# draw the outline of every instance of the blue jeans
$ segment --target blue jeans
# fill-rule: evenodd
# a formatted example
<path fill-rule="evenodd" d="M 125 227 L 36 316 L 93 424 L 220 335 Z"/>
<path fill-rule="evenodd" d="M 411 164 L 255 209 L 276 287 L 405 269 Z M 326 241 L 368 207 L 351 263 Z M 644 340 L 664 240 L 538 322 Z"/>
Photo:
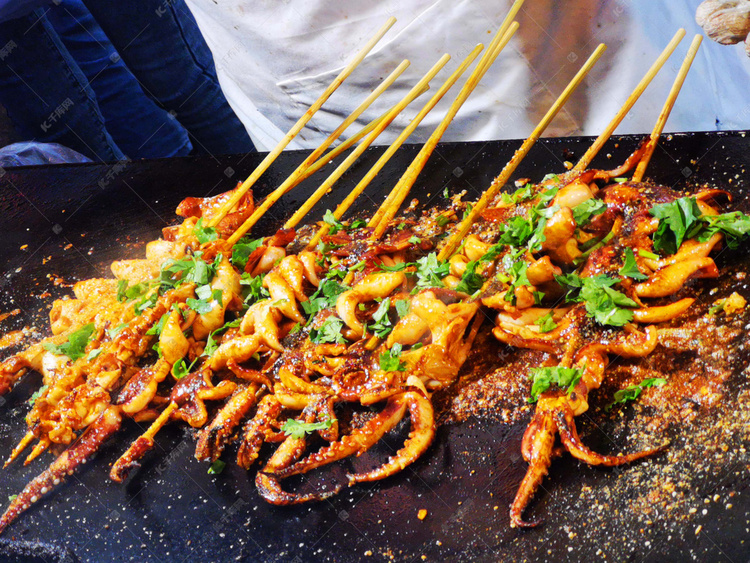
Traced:
<path fill-rule="evenodd" d="M 218 85 L 210 54 L 191 15 L 182 2 L 166 4 L 149 0 L 127 0 L 121 10 L 111 5 L 100 11 L 96 1 L 89 3 L 103 21 L 99 22 L 79 0 L 63 0 L 60 4 L 37 10 L 29 16 L 0 23 L 0 101 L 6 108 L 19 133 L 29 140 L 61 143 L 96 160 L 109 161 L 131 158 L 179 156 L 193 152 L 218 154 L 250 151 L 254 148 L 244 128 L 229 107 Z M 130 20 L 127 12 L 136 7 L 141 17 Z M 149 22 L 138 29 L 147 14 Z M 195 142 L 188 141 L 188 131 Z"/>

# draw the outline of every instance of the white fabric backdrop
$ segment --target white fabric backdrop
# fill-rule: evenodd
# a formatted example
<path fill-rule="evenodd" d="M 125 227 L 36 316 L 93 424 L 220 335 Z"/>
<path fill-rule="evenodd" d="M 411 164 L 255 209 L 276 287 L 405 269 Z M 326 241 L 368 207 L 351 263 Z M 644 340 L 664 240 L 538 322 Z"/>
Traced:
<path fill-rule="evenodd" d="M 510 0 L 409 0 L 317 2 L 304 0 L 187 0 L 213 53 L 222 88 L 259 150 L 270 150 L 361 46 L 393 14 L 399 21 L 289 147 L 312 148 L 406 57 L 413 65 L 359 120 L 361 126 L 395 104 L 442 54 L 448 51 L 454 58 L 433 82 L 433 90 L 478 42 L 487 43 L 510 7 Z M 547 132 L 552 135 L 575 134 L 596 135 L 601 131 L 678 28 L 687 28 L 687 37 L 617 132 L 644 133 L 651 129 L 693 35 L 701 31 L 693 19 L 699 1 L 527 0 L 518 19 L 522 27 L 450 126 L 443 140 L 482 140 L 526 137 L 548 106 L 600 41 L 609 48 L 580 90 Z M 670 131 L 750 129 L 750 62 L 741 47 L 724 47 L 705 40 L 666 129 Z M 453 89 L 410 139 L 415 143 L 429 136 L 458 89 Z M 377 142 L 388 143 L 426 100 L 429 92 L 414 103 Z"/>

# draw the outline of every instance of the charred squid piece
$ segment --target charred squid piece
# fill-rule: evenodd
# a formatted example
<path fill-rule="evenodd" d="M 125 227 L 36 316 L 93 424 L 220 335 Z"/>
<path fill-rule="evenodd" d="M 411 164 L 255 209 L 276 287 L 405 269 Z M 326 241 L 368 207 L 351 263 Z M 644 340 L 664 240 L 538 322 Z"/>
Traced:
<path fill-rule="evenodd" d="M 0 396 L 9 393 L 14 386 L 23 376 L 28 371 L 29 365 L 23 358 L 16 356 L 11 356 L 0 364 Z"/>
<path fill-rule="evenodd" d="M 626 464 L 662 451 L 666 448 L 667 444 L 657 447 L 630 454 L 606 455 L 597 453 L 591 450 L 582 443 L 576 430 L 573 411 L 569 408 L 562 408 L 556 411 L 556 426 L 565 449 L 576 458 L 590 465 L 602 465 L 610 467 Z"/>
<path fill-rule="evenodd" d="M 237 384 L 227 380 L 220 381 L 217 386 L 212 382 L 213 372 L 209 369 L 204 369 L 188 375 L 177 381 L 170 394 L 170 401 L 178 406 L 173 418 L 185 421 L 194 428 L 201 428 L 208 422 L 208 412 L 205 402 L 225 399 L 235 391 Z"/>
<path fill-rule="evenodd" d="M 332 487 L 330 491 L 322 493 L 294 494 L 283 490 L 277 476 L 278 472 L 287 467 L 304 454 L 306 443 L 305 438 L 296 438 L 289 436 L 278 448 L 266 465 L 256 476 L 256 488 L 263 499 L 274 505 L 288 505 L 299 504 L 307 502 L 324 500 L 339 493 L 343 487 L 339 485 Z"/>
<path fill-rule="evenodd" d="M 242 441 L 237 454 L 237 464 L 247 470 L 248 470 L 258 457 L 260 449 L 263 443 L 269 440 L 270 436 L 273 432 L 271 424 L 276 421 L 282 410 L 282 406 L 274 395 L 266 395 L 261 399 L 255 415 L 245 426 Z"/>
<path fill-rule="evenodd" d="M 657 332 L 655 327 L 651 326 L 643 333 L 633 329 L 628 336 L 605 345 L 597 343 L 587 344 L 576 353 L 574 364 L 583 370 L 582 377 L 570 394 L 560 390 L 546 392 L 539 398 L 534 416 L 524 435 L 522 443 L 522 456 L 530 465 L 511 506 L 510 515 L 511 527 L 535 527 L 540 521 L 524 521 L 522 517 L 524 511 L 549 470 L 552 458 L 565 450 L 578 459 L 592 465 L 616 466 L 628 463 L 662 451 L 669 444 L 628 455 L 603 455 L 592 451 L 581 442 L 573 418 L 588 410 L 588 393 L 600 386 L 608 363 L 607 354 L 611 353 L 629 357 L 640 357 L 648 355 L 656 346 Z M 554 449 L 555 437 L 559 434 L 563 448 L 558 450 Z"/>
<path fill-rule="evenodd" d="M 142 435 L 133 442 L 125 453 L 114 463 L 110 472 L 110 479 L 120 484 L 128 475 L 132 469 L 140 467 L 139 460 L 155 446 L 154 437 L 158 432 L 169 420 L 172 414 L 178 406 L 172 402 L 164 410 L 143 435 Z"/>
<path fill-rule="evenodd" d="M 367 275 L 351 289 L 341 294 L 338 298 L 336 304 L 336 310 L 339 316 L 347 326 L 353 337 L 360 338 L 365 330 L 362 323 L 357 317 L 358 304 L 371 301 L 377 298 L 385 298 L 406 281 L 406 275 L 402 272 L 381 272 Z"/>
<path fill-rule="evenodd" d="M 260 371 L 252 369 L 245 368 L 241 366 L 234 360 L 229 360 L 227 363 L 227 368 L 235 374 L 240 379 L 253 382 L 266 387 L 270 392 L 273 388 L 273 384 L 267 375 Z"/>
<path fill-rule="evenodd" d="M 247 413 L 257 402 L 257 396 L 260 386 L 256 384 L 250 384 L 239 389 L 220 410 L 210 423 L 200 431 L 195 453 L 196 459 L 203 461 L 207 460 L 216 461 L 231 438 L 237 426 Z"/>
<path fill-rule="evenodd" d="M 0 534 L 4 531 L 18 516 L 56 486 L 63 482 L 67 475 L 72 475 L 76 469 L 87 462 L 104 442 L 121 427 L 121 417 L 117 408 L 109 407 L 94 423 L 89 426 L 79 439 L 57 458 L 50 467 L 30 482 L 12 502 L 0 519 Z"/>
<path fill-rule="evenodd" d="M 436 429 L 433 408 L 431 402 L 420 393 L 414 391 L 410 391 L 397 396 L 394 400 L 408 407 L 411 419 L 411 429 L 408 437 L 403 447 L 383 465 L 365 473 L 347 475 L 349 486 L 359 483 L 380 480 L 390 476 L 402 470 L 415 461 L 428 449 L 434 438 Z"/>
<path fill-rule="evenodd" d="M 636 295 L 640 297 L 652 298 L 669 296 L 679 291 L 690 278 L 715 278 L 719 276 L 718 268 L 711 257 L 699 257 L 697 258 L 690 258 L 667 266 L 655 272 L 647 281 L 640 283 L 635 286 Z"/>
<path fill-rule="evenodd" d="M 273 472 L 276 477 L 283 478 L 293 475 L 305 473 L 311 470 L 355 454 L 360 455 L 369 449 L 400 422 L 406 411 L 406 402 L 393 398 L 388 401 L 384 410 L 360 428 L 356 429 L 350 434 L 294 464 L 284 468 L 279 468 Z M 267 468 L 263 470 L 269 472 Z"/>

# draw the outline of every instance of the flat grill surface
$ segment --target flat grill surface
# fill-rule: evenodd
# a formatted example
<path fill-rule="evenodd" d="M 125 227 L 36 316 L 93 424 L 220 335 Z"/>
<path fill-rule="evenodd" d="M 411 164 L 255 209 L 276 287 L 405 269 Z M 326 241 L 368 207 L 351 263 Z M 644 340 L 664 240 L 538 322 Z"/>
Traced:
<path fill-rule="evenodd" d="M 472 372 L 456 389 L 438 399 L 444 412 L 435 443 L 418 462 L 393 478 L 347 490 L 328 501 L 294 507 L 274 507 L 261 500 L 253 487 L 257 466 L 248 473 L 233 464 L 234 449 L 224 453 L 228 463 L 221 475 L 207 475 L 207 464 L 196 462 L 192 432 L 174 424 L 157 435 L 157 447 L 123 486 L 108 481 L 109 467 L 143 429 L 132 421 L 65 485 L 30 509 L 0 539 L 0 559 L 23 561 L 384 561 L 593 561 L 601 559 L 623 561 L 747 560 L 750 538 L 750 482 L 746 449 L 750 446 L 750 403 L 746 396 L 745 324 L 750 320 L 741 316 L 727 329 L 743 335 L 722 342 L 725 392 L 720 404 L 692 409 L 684 421 L 649 424 L 649 404 L 623 408 L 620 415 L 603 415 L 601 405 L 578 419 L 584 442 L 608 454 L 671 441 L 667 454 L 613 470 L 584 466 L 567 455 L 557 460 L 528 510 L 546 522 L 535 530 L 510 530 L 507 510 L 527 466 L 520 456 L 520 441 L 532 411 L 527 406 L 509 417 L 498 408 L 459 409 L 462 416 L 449 416 L 452 402 L 487 388 L 481 361 L 469 361 Z M 71 165 L 7 170 L 0 178 L 2 225 L 0 312 L 22 311 L 0 323 L 2 333 L 34 325 L 46 332 L 48 308 L 54 298 L 70 293 L 69 284 L 88 277 L 109 276 L 108 264 L 115 259 L 142 256 L 145 243 L 159 236 L 161 228 L 175 222 L 174 208 L 183 197 L 212 195 L 231 188 L 250 173 L 263 155 L 133 161 L 114 165 Z M 663 138 L 649 167 L 648 177 L 667 186 L 710 184 L 733 193 L 736 207 L 747 212 L 746 191 L 750 144 L 744 133 L 673 134 Z M 439 205 L 445 192 L 467 191 L 466 200 L 475 199 L 509 159 L 521 142 L 440 144 L 411 193 L 424 206 Z M 576 161 L 592 141 L 587 138 L 541 140 L 513 177 L 539 181 L 547 173 L 564 171 L 563 161 Z M 31 374 L 0 402 L 0 453 L 6 457 L 24 433 L 28 399 L 41 378 Z M 359 199 L 355 214 L 369 214 L 392 187 L 420 147 L 405 146 Z M 720 283 L 700 285 L 700 296 L 707 303 L 732 290 L 749 295 L 736 275 L 746 270 L 750 257 L 745 248 L 718 257 L 719 267 L 728 273 Z M 315 176 L 286 197 L 254 228 L 254 235 L 271 234 L 323 180 Z M 319 220 L 325 208 L 332 208 L 378 158 L 383 148 L 370 149 L 306 220 Z M 48 453 L 26 468 L 18 463 L 1 472 L 0 501 L 4 504 L 51 461 Z M 409 428 L 406 423 L 371 453 L 333 468 L 323 479 L 341 478 L 345 469 L 370 467 L 399 447 Z M 254 189 L 257 198 L 279 184 L 306 155 L 303 151 L 282 154 Z M 640 137 L 619 137 L 610 141 L 592 167 L 615 169 L 638 144 Z M 481 352 L 499 366 L 508 352 L 490 342 Z M 424 521 L 417 517 L 420 508 L 428 511 Z M 630 425 L 640 428 L 635 438 Z"/>

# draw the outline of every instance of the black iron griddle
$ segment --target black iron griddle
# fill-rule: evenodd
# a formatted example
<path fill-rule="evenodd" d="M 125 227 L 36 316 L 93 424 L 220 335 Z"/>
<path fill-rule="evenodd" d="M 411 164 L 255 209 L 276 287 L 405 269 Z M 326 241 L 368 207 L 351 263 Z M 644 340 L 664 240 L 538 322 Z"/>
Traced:
<path fill-rule="evenodd" d="M 750 552 L 750 480 L 742 447 L 750 447 L 750 440 L 740 436 L 730 444 L 732 458 L 714 472 L 691 479 L 687 500 L 698 508 L 684 519 L 665 512 L 646 524 L 627 498 L 610 498 L 610 486 L 621 473 L 659 465 L 658 457 L 614 472 L 581 465 L 568 455 L 556 462 L 529 510 L 547 520 L 540 528 L 522 531 L 509 529 L 508 508 L 526 468 L 518 449 L 528 419 L 507 425 L 490 416 L 440 426 L 435 443 L 419 461 L 395 477 L 367 486 L 358 486 L 322 503 L 291 507 L 273 507 L 260 499 L 253 484 L 255 471 L 245 472 L 230 462 L 221 475 L 207 475 L 207 465 L 194 460 L 192 432 L 175 426 L 166 428 L 157 438 L 157 448 L 123 486 L 108 481 L 108 468 L 142 429 L 132 422 L 64 486 L 30 509 L 0 539 L 0 560 L 35 561 L 419 561 L 746 561 Z M 32 325 L 44 327 L 51 300 L 71 290 L 53 283 L 106 275 L 112 259 L 141 256 L 146 242 L 159 236 L 161 228 L 173 222 L 175 205 L 185 196 L 205 196 L 229 189 L 251 172 L 263 155 L 185 158 L 106 164 L 47 166 L 6 170 L 0 178 L 1 238 L 0 313 L 20 308 L 23 313 L 0 322 L 0 332 Z M 669 186 L 708 182 L 732 192 L 743 210 L 750 162 L 750 139 L 743 133 L 668 134 L 662 140 L 649 167 L 649 177 Z M 446 187 L 451 192 L 467 190 L 469 200 L 478 196 L 521 143 L 517 141 L 439 145 L 411 194 L 426 206 L 438 204 Z M 513 176 L 537 181 L 583 154 L 591 138 L 541 140 Z M 30 374 L 0 405 L 0 452 L 4 458 L 24 433 L 28 397 L 40 379 Z M 405 146 L 358 201 L 357 213 L 370 213 L 396 181 L 420 147 Z M 275 206 L 254 229 L 255 234 L 271 234 L 317 185 L 309 180 Z M 0 473 L 0 504 L 46 467 L 52 458 L 47 454 L 27 468 L 17 464 Z M 307 219 L 316 220 L 356 183 L 384 149 L 372 148 Z M 261 197 L 286 177 L 307 153 L 282 153 L 254 190 Z M 592 166 L 613 169 L 638 145 L 639 137 L 613 138 Z M 681 436 L 671 447 L 690 447 L 690 436 Z M 588 516 L 600 506 L 605 515 L 594 523 Z M 396 436 L 380 448 L 399 447 Z M 422 507 L 429 511 L 424 521 L 416 516 Z M 583 440 L 596 440 L 588 431 Z"/>

